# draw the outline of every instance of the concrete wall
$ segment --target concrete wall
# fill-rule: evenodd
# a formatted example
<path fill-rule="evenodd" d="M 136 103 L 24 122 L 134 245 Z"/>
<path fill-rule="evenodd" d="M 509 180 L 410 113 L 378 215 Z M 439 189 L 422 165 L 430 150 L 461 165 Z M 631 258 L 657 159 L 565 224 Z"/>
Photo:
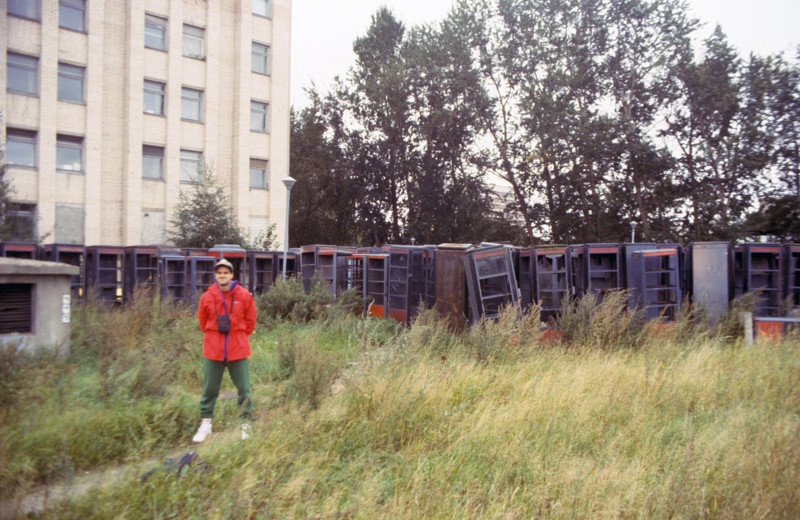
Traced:
<path fill-rule="evenodd" d="M 41 349 L 57 348 L 61 353 L 67 353 L 69 348 L 70 328 L 69 314 L 70 308 L 70 276 L 79 274 L 79 267 L 64 264 L 20 259 L 0 258 L 0 284 L 33 284 L 32 297 L 33 306 L 32 315 L 32 333 L 16 333 L 0 335 L 0 344 L 19 344 L 25 351 L 33 353 Z"/>

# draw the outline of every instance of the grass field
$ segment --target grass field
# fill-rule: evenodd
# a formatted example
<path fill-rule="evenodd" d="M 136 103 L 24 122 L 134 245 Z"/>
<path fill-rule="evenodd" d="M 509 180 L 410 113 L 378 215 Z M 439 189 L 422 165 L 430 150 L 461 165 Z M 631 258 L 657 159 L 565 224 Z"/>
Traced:
<path fill-rule="evenodd" d="M 450 334 L 429 310 L 408 330 L 388 322 L 352 317 L 341 307 L 304 315 L 303 320 L 267 319 L 252 337 L 251 375 L 257 415 L 250 441 L 238 441 L 235 401 L 220 401 L 211 440 L 197 449 L 187 444 L 199 419 L 197 405 L 201 384 L 200 335 L 189 312 L 156 301 L 113 312 L 86 306 L 74 320 L 71 357 L 22 358 L 3 353 L 4 384 L 15 383 L 4 395 L 0 431 L 0 489 L 8 501 L 34 486 L 68 479 L 78 472 L 196 449 L 202 462 L 180 477 L 159 469 L 144 484 L 134 469 L 118 484 L 103 486 L 46 510 L 41 516 L 56 518 L 306 518 L 478 518 L 576 517 L 581 518 L 797 518 L 800 514 L 800 340 L 743 347 L 733 327 L 711 327 L 685 319 L 675 328 L 655 331 L 640 326 L 612 299 L 600 306 L 588 301 L 565 318 L 565 340 L 557 345 L 540 339 L 536 314 L 520 323 L 508 312 L 499 322 L 476 326 L 461 335 Z M 233 390 L 226 375 L 224 390 Z"/>

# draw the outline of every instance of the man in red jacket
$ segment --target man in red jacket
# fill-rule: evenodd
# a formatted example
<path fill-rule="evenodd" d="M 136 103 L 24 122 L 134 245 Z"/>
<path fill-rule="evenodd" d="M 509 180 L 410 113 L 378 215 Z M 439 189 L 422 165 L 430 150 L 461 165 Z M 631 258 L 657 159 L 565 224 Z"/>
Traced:
<path fill-rule="evenodd" d="M 200 300 L 197 313 L 199 325 L 204 334 L 203 352 L 204 362 L 204 377 L 203 394 L 200 401 L 201 417 L 201 424 L 192 440 L 196 443 L 202 443 L 212 432 L 212 420 L 215 403 L 219 394 L 221 380 L 226 366 L 238 393 L 238 402 L 242 424 L 242 439 L 247 439 L 252 410 L 247 359 L 251 354 L 249 335 L 253 333 L 256 325 L 256 309 L 252 295 L 237 282 L 233 280 L 233 265 L 223 258 L 216 263 L 215 268 L 216 283 L 209 287 Z"/>

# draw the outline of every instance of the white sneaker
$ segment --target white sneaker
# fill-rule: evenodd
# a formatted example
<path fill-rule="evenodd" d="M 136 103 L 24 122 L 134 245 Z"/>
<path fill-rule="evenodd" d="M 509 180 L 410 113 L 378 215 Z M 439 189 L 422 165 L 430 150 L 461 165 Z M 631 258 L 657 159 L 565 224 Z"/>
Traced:
<path fill-rule="evenodd" d="M 242 423 L 241 430 L 241 440 L 245 440 L 249 439 L 250 435 L 249 434 L 250 424 L 246 422 Z"/>
<path fill-rule="evenodd" d="M 209 418 L 203 418 L 199 427 L 196 433 L 192 439 L 192 443 L 203 443 L 212 432 L 212 420 Z"/>

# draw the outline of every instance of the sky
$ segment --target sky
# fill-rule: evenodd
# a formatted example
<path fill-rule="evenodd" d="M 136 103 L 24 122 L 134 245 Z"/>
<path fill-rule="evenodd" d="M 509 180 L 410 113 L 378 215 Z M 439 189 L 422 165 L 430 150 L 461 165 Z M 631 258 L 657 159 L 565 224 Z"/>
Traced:
<path fill-rule="evenodd" d="M 307 98 L 303 89 L 314 83 L 320 92 L 328 92 L 336 75 L 344 77 L 354 62 L 352 46 L 354 40 L 365 33 L 376 10 L 385 5 L 408 27 L 419 24 L 439 21 L 445 17 L 455 0 L 348 0 L 341 2 L 326 0 L 292 0 L 292 15 L 291 102 L 296 107 L 305 106 Z M 800 41 L 800 0 L 689 0 L 690 14 L 705 24 L 695 36 L 700 40 L 707 38 L 717 24 L 721 25 L 731 44 L 744 56 L 754 53 L 762 55 L 783 52 L 789 57 L 794 57 Z"/>

